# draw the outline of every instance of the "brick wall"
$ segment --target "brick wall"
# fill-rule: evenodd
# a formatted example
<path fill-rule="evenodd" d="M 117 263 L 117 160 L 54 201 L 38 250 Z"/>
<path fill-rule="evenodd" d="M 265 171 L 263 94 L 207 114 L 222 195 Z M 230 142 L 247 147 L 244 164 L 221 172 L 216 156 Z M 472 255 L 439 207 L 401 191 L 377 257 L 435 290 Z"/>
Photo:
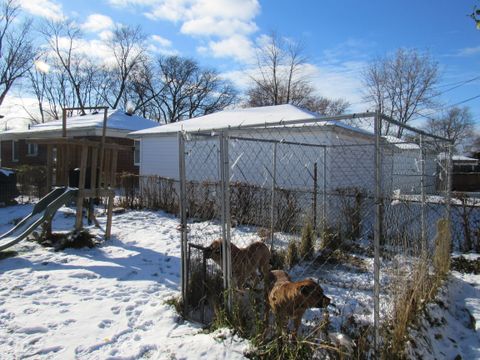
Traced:
<path fill-rule="evenodd" d="M 1 141 L 1 167 L 15 168 L 21 165 L 46 165 L 46 155 L 47 149 L 46 145 L 38 145 L 38 155 L 28 155 L 28 146 L 26 140 L 18 140 L 18 161 L 14 161 L 12 158 L 12 151 L 13 142 L 9 140 L 7 141 Z"/>
<path fill-rule="evenodd" d="M 22 165 L 46 165 L 46 159 L 47 145 L 38 145 L 38 156 L 31 156 L 27 155 L 28 148 L 26 140 L 19 140 L 19 148 L 18 161 L 12 161 L 12 141 L 8 140 L 9 141 L 1 141 L 1 167 L 15 168 Z M 137 174 L 139 173 L 139 167 L 134 165 L 134 140 L 122 138 L 106 138 L 106 142 L 111 143 L 116 143 L 122 145 L 131 146 L 131 150 L 125 151 L 119 151 L 118 156 L 117 169 L 117 173 L 126 172 Z M 86 139 L 94 141 L 100 141 L 101 137 L 87 137 Z"/>

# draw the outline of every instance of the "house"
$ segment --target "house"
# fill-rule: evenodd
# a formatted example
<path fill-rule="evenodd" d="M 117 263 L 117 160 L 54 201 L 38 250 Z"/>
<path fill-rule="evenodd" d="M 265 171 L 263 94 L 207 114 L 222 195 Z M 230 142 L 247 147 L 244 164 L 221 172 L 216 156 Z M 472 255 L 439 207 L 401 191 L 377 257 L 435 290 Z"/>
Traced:
<path fill-rule="evenodd" d="M 2 167 L 15 168 L 21 165 L 46 165 L 47 153 L 47 145 L 41 141 L 58 139 L 62 137 L 62 119 L 45 123 L 33 125 L 24 130 L 12 130 L 0 132 L 0 158 Z M 157 122 L 135 115 L 126 113 L 122 110 L 115 110 L 108 113 L 105 139 L 106 143 L 114 143 L 131 147 L 131 151 L 122 151 L 118 153 L 117 168 L 118 172 L 138 173 L 138 163 L 135 159 L 134 140 L 126 136 L 130 132 L 159 126 Z M 67 118 L 67 139 L 73 139 L 98 140 L 102 137 L 104 113 L 100 112 Z"/>
<path fill-rule="evenodd" d="M 288 104 L 284 105 L 227 110 L 184 121 L 133 132 L 129 136 L 139 141 L 140 175 L 156 175 L 179 180 L 179 132 L 187 133 L 186 152 L 186 163 L 187 181 L 219 181 L 219 142 L 217 136 L 221 130 L 227 130 L 229 136 L 230 180 L 266 187 L 274 180 L 277 187 L 283 188 L 311 190 L 315 186 L 330 191 L 355 188 L 365 192 L 373 193 L 375 174 L 374 150 L 375 138 L 372 132 L 353 126 L 356 120 L 353 116 L 348 124 L 344 121 L 314 121 L 320 118 L 318 114 Z M 397 143 L 391 139 L 384 139 L 383 146 L 384 190 L 399 190 L 403 192 L 418 193 L 420 186 L 420 153 L 418 145 L 406 143 L 398 139 Z M 435 174 L 434 157 L 428 156 L 427 166 L 431 187 L 434 192 Z M 399 177 L 399 171 L 405 176 Z"/>

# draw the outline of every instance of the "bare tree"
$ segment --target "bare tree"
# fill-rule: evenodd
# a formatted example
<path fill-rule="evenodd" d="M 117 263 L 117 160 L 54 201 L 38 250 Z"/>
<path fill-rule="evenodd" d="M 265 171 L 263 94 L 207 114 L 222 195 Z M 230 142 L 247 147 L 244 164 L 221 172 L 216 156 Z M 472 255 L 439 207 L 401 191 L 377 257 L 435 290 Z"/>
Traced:
<path fill-rule="evenodd" d="M 252 85 L 247 91 L 248 105 L 255 106 L 276 105 L 290 103 L 297 105 L 301 104 L 314 90 L 303 73 L 302 68 L 305 63 L 306 59 L 303 54 L 304 50 L 303 45 L 299 42 L 284 39 L 273 31 L 268 38 L 256 48 L 256 73 L 250 77 Z"/>
<path fill-rule="evenodd" d="M 315 95 L 307 98 L 303 105 L 304 107 L 321 115 L 326 116 L 330 116 L 337 115 L 345 113 L 345 112 L 350 105 L 346 100 L 342 99 L 331 99 Z"/>
<path fill-rule="evenodd" d="M 437 118 L 432 118 L 428 119 L 425 127 L 428 132 L 452 140 L 455 151 L 458 151 L 461 144 L 466 145 L 472 138 L 474 130 L 474 122 L 470 111 L 468 107 L 453 107 Z"/>
<path fill-rule="evenodd" d="M 33 64 L 33 60 L 35 56 L 35 49 L 32 42 L 31 36 L 31 20 L 27 20 L 23 22 L 19 22 L 18 16 L 20 11 L 18 3 L 14 0 L 7 0 L 0 3 L 0 105 L 2 104 L 7 94 L 17 80 L 24 77 Z"/>
<path fill-rule="evenodd" d="M 66 74 L 75 96 L 76 103 L 75 105 L 81 108 L 81 113 L 84 114 L 85 101 L 82 95 L 83 70 L 82 66 L 86 64 L 85 60 L 75 50 L 77 43 L 81 37 L 81 32 L 77 25 L 70 21 L 66 20 L 64 21 L 47 21 L 42 28 L 41 31 L 49 47 L 55 56 L 54 66 L 60 71 Z"/>
<path fill-rule="evenodd" d="M 475 5 L 473 9 L 473 11 L 470 15 L 470 16 L 473 20 L 475 22 L 477 30 L 480 30 L 480 8 L 479 8 Z"/>
<path fill-rule="evenodd" d="M 107 65 L 103 72 L 106 77 L 105 84 L 108 84 L 103 88 L 105 101 L 113 108 L 117 108 L 122 100 L 127 101 L 127 97 L 125 96 L 125 92 L 128 88 L 128 82 L 131 75 L 146 59 L 146 55 L 145 36 L 139 26 L 135 27 L 124 25 L 117 25 L 114 30 L 112 36 L 107 42 L 108 47 L 110 48 L 114 56 L 115 64 L 112 66 Z M 122 105 L 126 107 L 126 103 Z"/>
<path fill-rule="evenodd" d="M 305 67 L 307 59 L 304 53 L 304 47 L 302 43 L 288 39 L 284 39 L 273 31 L 267 39 L 256 48 L 256 73 L 250 77 L 252 84 L 246 93 L 248 106 L 263 106 L 285 104 L 293 104 L 324 115 L 332 115 L 344 112 L 349 106 L 348 102 L 342 99 L 334 100 L 319 96 L 305 73 Z"/>
<path fill-rule="evenodd" d="M 370 64 L 363 74 L 363 81 L 366 91 L 364 98 L 382 112 L 394 118 L 405 125 L 412 120 L 421 111 L 434 105 L 434 101 L 437 94 L 434 87 L 438 81 L 438 64 L 432 60 L 428 54 L 421 54 L 415 50 L 399 49 L 394 55 L 377 59 Z M 393 128 L 387 124 L 382 131 L 386 135 L 402 136 L 404 128 L 400 127 Z"/>
<path fill-rule="evenodd" d="M 236 99 L 237 93 L 233 86 L 229 81 L 222 79 L 216 71 L 201 68 L 196 61 L 178 56 L 159 57 L 157 61 L 157 66 L 160 77 L 155 85 L 157 89 L 162 89 L 159 95 L 154 98 L 165 122 L 174 122 L 219 111 L 232 104 Z M 150 92 L 154 93 L 157 91 L 153 90 Z"/>

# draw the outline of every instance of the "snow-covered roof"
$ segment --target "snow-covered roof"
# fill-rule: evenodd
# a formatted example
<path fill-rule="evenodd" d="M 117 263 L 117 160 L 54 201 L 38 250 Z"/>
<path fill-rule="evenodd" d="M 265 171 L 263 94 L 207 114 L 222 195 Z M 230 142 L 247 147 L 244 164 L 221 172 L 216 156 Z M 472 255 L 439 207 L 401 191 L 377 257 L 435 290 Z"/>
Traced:
<path fill-rule="evenodd" d="M 452 155 L 452 161 L 458 162 L 458 163 L 462 162 L 471 163 L 477 163 L 480 161 L 479 160 L 475 158 L 469 157 L 462 155 Z M 443 153 L 439 153 L 437 157 L 439 160 L 443 160 L 446 159 L 447 155 L 446 153 L 442 152 Z"/>
<path fill-rule="evenodd" d="M 453 161 L 457 161 L 474 162 L 478 162 L 479 160 L 475 158 L 465 156 L 461 155 L 453 155 L 452 158 Z"/>
<path fill-rule="evenodd" d="M 234 128 L 257 126 L 265 126 L 277 124 L 281 122 L 285 122 L 301 120 L 310 120 L 319 119 L 320 115 L 290 104 L 260 107 L 225 110 L 211 114 L 174 123 L 159 126 L 131 133 L 129 136 L 135 137 L 139 137 L 157 134 L 170 134 L 177 133 L 181 131 L 192 132 L 208 131 L 221 129 Z M 365 134 L 369 133 L 365 131 L 345 124 L 337 121 L 323 121 L 315 124 L 327 125 L 328 124 L 337 126 Z"/>
<path fill-rule="evenodd" d="M 116 110 L 112 112 L 109 112 L 107 120 L 107 136 L 114 136 L 123 137 L 130 132 L 155 127 L 159 123 L 133 114 L 129 115 L 122 110 Z M 101 131 L 103 127 L 103 111 L 96 113 L 88 114 L 81 116 L 67 117 L 67 136 L 70 134 L 77 136 L 96 136 L 101 135 Z M 12 130 L 0 132 L 0 139 L 30 138 L 41 137 L 52 137 L 61 135 L 62 129 L 62 120 L 57 120 L 39 124 L 33 125 L 27 130 Z"/>
<path fill-rule="evenodd" d="M 392 144 L 393 144 L 400 149 L 405 150 L 419 150 L 420 146 L 419 145 L 412 142 L 409 142 L 403 139 L 388 135 L 382 137 L 388 142 Z"/>

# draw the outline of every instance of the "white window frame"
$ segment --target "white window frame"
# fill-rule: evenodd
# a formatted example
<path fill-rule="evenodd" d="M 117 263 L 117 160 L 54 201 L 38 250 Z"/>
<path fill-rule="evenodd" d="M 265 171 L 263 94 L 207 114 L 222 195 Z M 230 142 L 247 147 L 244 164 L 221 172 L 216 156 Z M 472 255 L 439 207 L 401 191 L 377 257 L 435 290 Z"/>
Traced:
<path fill-rule="evenodd" d="M 134 165 L 136 166 L 140 166 L 141 160 L 141 141 L 139 140 L 134 140 Z"/>
<path fill-rule="evenodd" d="M 12 162 L 18 162 L 19 160 L 19 153 L 18 155 L 19 150 L 19 146 L 20 144 L 18 140 L 12 140 L 11 147 L 12 145 Z M 17 151 L 15 150 L 16 148 L 17 145 Z"/>
<path fill-rule="evenodd" d="M 27 156 L 32 156 L 30 157 L 38 156 L 38 144 L 34 143 L 27 143 Z M 33 152 L 30 150 L 33 149 Z"/>

